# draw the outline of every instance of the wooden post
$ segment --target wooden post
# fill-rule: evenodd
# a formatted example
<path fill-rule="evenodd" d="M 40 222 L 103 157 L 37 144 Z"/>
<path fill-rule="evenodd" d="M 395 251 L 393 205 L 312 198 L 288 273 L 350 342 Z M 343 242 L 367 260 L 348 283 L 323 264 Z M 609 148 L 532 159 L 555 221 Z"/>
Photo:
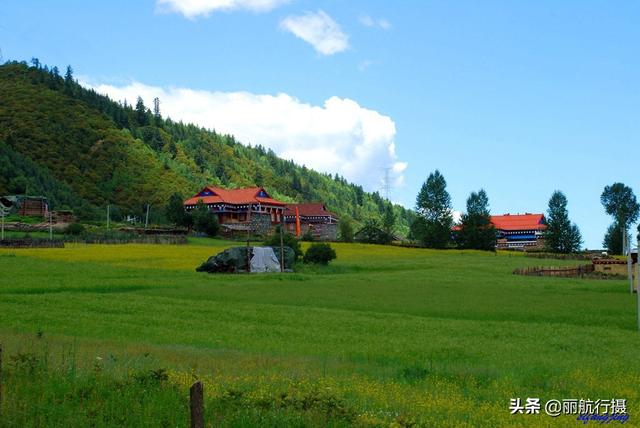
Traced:
<path fill-rule="evenodd" d="M 148 227 L 149 211 L 149 209 L 150 207 L 148 203 L 147 205 L 145 221 L 145 231 Z"/>
<path fill-rule="evenodd" d="M 2 209 L 1 229 L 1 234 L 0 239 L 3 240 L 4 240 L 5 222 L 5 211 L 6 210 Z"/>
<path fill-rule="evenodd" d="M 53 240 L 52 225 L 52 212 L 53 211 L 49 210 L 49 236 L 50 240 Z"/>
<path fill-rule="evenodd" d="M 197 381 L 191 386 L 190 391 L 190 400 L 191 428 L 204 428 L 204 410 L 203 387 L 201 381 Z"/>
<path fill-rule="evenodd" d="M 1 342 L 0 345 L 0 418 L 1 420 L 2 410 L 2 404 L 3 400 L 2 389 L 2 380 L 3 382 L 2 375 L 2 366 L 3 348 Z"/>
<path fill-rule="evenodd" d="M 107 230 L 109 230 L 110 226 L 110 206 L 108 203 L 107 208 Z"/>
<path fill-rule="evenodd" d="M 634 293 L 633 278 L 632 262 L 631 251 L 631 242 L 628 236 L 627 235 L 626 230 L 625 228 L 625 233 L 627 245 L 626 252 L 627 250 L 627 266 L 628 276 L 630 287 L 630 293 Z"/>
<path fill-rule="evenodd" d="M 283 229 L 284 225 L 282 221 L 281 220 L 280 227 L 280 253 L 281 257 L 280 258 L 281 272 L 284 272 L 285 267 L 284 258 L 283 234 Z"/>

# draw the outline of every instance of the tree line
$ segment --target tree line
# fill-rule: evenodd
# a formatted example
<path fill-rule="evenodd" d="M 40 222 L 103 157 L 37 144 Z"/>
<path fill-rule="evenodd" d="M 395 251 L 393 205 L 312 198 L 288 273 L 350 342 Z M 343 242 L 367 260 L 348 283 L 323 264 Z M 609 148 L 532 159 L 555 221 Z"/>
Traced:
<path fill-rule="evenodd" d="M 462 215 L 458 225 L 454 225 L 453 210 L 450 196 L 446 188 L 446 179 L 437 169 L 430 174 L 417 195 L 415 208 L 417 216 L 410 226 L 409 238 L 416 241 L 429 248 L 456 248 L 495 251 L 497 234 L 491 220 L 489 197 L 484 189 L 472 192 L 466 202 L 466 211 Z M 600 199 L 606 213 L 612 216 L 614 221 L 606 232 L 603 245 L 612 254 L 621 254 L 630 247 L 629 227 L 639 219 L 640 208 L 632 189 L 622 183 L 615 183 L 604 188 Z M 546 214 L 546 228 L 543 235 L 545 250 L 556 253 L 572 253 L 580 251 L 582 242 L 581 232 L 576 224 L 570 221 L 567 205 L 568 201 L 563 192 L 556 190 L 550 197 Z"/>

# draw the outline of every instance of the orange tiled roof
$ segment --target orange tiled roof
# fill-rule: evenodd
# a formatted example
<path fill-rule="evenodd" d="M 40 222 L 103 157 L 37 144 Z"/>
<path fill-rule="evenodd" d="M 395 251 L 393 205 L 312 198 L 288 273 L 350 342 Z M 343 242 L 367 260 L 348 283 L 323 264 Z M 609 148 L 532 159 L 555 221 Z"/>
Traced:
<path fill-rule="evenodd" d="M 297 206 L 300 217 L 324 217 L 331 216 L 337 218 L 335 214 L 327 210 L 323 203 L 319 202 L 314 203 L 290 204 L 286 205 L 284 213 L 285 216 L 295 216 L 296 212 L 295 211 Z"/>
<path fill-rule="evenodd" d="M 286 203 L 271 198 L 264 189 L 260 187 L 256 187 L 236 189 L 227 189 L 211 186 L 207 186 L 194 196 L 184 201 L 184 205 L 196 205 L 200 199 L 206 204 L 224 203 L 233 205 L 250 204 L 255 204 L 257 203 L 273 205 L 284 206 Z"/>
<path fill-rule="evenodd" d="M 514 215 L 510 214 L 491 216 L 491 221 L 496 229 L 509 231 L 516 230 L 541 230 L 546 229 L 546 225 L 544 223 L 544 214 L 528 214 L 516 214 Z"/>

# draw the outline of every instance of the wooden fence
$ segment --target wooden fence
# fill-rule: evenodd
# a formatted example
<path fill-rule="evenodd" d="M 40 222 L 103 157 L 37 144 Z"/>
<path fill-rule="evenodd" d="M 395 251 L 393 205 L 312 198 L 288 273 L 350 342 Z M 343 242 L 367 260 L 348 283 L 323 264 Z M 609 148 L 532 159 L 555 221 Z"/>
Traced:
<path fill-rule="evenodd" d="M 536 276 L 570 277 L 582 277 L 590 274 L 594 272 L 594 268 L 593 264 L 588 264 L 586 265 L 563 267 L 552 267 L 546 266 L 540 267 L 535 267 L 517 268 L 512 272 L 517 275 Z"/>
<path fill-rule="evenodd" d="M 64 242 L 60 240 L 39 239 L 23 238 L 17 239 L 8 239 L 0 240 L 0 248 L 64 248 Z"/>

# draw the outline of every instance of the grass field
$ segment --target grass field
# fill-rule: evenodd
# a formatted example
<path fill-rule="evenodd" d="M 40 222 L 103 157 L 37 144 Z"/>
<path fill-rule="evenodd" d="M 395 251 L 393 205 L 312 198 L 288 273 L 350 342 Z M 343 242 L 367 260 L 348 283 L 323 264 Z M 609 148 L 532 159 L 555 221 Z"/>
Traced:
<path fill-rule="evenodd" d="M 579 262 L 525 258 L 519 255 L 413 249 L 352 244 L 334 244 L 339 258 L 328 268 L 302 266 L 297 273 L 278 275 L 207 275 L 193 271 L 205 258 L 233 244 L 197 238 L 185 246 L 153 245 L 68 245 L 63 249 L 0 250 L 0 340 L 4 346 L 3 394 L 0 426 L 186 426 L 188 422 L 188 386 L 196 379 L 204 380 L 207 422 L 214 426 L 524 426 L 576 426 L 576 417 L 552 418 L 546 415 L 509 415 L 509 398 L 539 397 L 543 400 L 627 398 L 630 418 L 626 426 L 637 426 L 640 409 L 640 335 L 636 330 L 636 299 L 628 294 L 627 282 L 514 276 L 514 267 L 575 264 Z"/>

